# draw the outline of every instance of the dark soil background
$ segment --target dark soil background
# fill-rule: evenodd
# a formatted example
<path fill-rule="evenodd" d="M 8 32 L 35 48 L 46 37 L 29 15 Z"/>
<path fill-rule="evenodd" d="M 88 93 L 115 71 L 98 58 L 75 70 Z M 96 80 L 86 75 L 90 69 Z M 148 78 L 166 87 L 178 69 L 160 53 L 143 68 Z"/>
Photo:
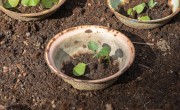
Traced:
<path fill-rule="evenodd" d="M 158 109 L 173 110 L 178 110 L 180 107 L 180 15 L 178 15 L 169 22 L 169 23 L 162 27 L 150 30 L 138 30 L 127 27 L 117 20 L 117 19 L 107 7 L 105 0 L 67 0 L 65 4 L 52 16 L 45 20 L 33 22 L 24 22 L 11 19 L 1 12 L 0 13 L 0 105 L 8 106 L 10 109 L 19 110 L 98 110 L 121 110 L 125 109 L 130 110 Z M 130 69 L 120 77 L 118 81 L 112 86 L 106 89 L 97 91 L 80 91 L 73 88 L 50 71 L 44 60 L 44 50 L 47 43 L 54 35 L 63 30 L 74 26 L 83 25 L 87 25 L 87 24 L 108 26 L 109 27 L 120 31 L 129 37 L 134 43 L 136 50 L 136 58 L 134 63 Z"/>

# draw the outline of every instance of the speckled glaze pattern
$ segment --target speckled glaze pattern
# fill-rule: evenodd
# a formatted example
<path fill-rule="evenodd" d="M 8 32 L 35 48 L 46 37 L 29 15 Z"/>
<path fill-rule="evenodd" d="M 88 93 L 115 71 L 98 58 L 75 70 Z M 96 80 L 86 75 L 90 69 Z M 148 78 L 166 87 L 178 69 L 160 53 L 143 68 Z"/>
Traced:
<path fill-rule="evenodd" d="M 66 1 L 64 0 L 59 0 L 58 4 L 55 5 L 51 8 L 47 10 L 41 12 L 35 13 L 26 14 L 14 12 L 15 11 L 11 11 L 3 7 L 3 3 L 2 1 L 4 0 L 0 0 L 0 10 L 4 12 L 5 14 L 14 19 L 22 21 L 32 21 L 41 20 L 46 18 L 50 16 L 57 11 L 57 9 Z"/>
<path fill-rule="evenodd" d="M 68 80 L 64 78 L 63 79 L 64 81 L 70 84 L 75 88 L 79 90 L 97 90 L 104 89 L 110 86 L 115 82 L 119 79 L 117 78 L 103 83 L 98 83 L 94 84 L 96 83 L 81 82 L 76 82 L 72 80 Z"/>
<path fill-rule="evenodd" d="M 52 71 L 54 73 L 59 76 L 66 82 L 70 84 L 75 88 L 81 90 L 95 90 L 102 89 L 106 88 L 116 82 L 119 76 L 122 74 L 130 67 L 134 60 L 135 54 L 135 50 L 133 45 L 131 41 L 125 35 L 118 31 L 111 29 L 107 27 L 90 25 L 86 25 L 84 26 L 80 26 L 71 28 L 61 32 L 53 37 L 49 42 L 46 48 L 45 53 L 45 58 L 46 62 Z M 60 68 L 62 67 L 63 62 L 71 58 L 75 55 L 83 53 L 88 53 L 92 52 L 87 48 L 87 45 L 89 41 L 93 41 L 98 42 L 100 46 L 101 45 L 107 44 L 111 47 L 111 51 L 110 56 L 114 56 L 112 57 L 114 61 L 114 62 L 119 63 L 119 70 L 118 72 L 111 75 L 111 76 L 100 79 L 84 80 L 74 78 L 67 75 L 61 72 Z"/>
<path fill-rule="evenodd" d="M 119 20 L 124 24 L 130 27 L 137 29 L 150 29 L 162 26 L 163 25 L 170 21 L 173 17 L 179 13 L 180 9 L 180 1 L 178 0 L 169 0 L 169 4 L 173 7 L 173 13 L 170 15 L 166 17 L 160 19 L 147 21 L 141 21 L 134 19 L 129 18 L 123 15 L 116 11 L 117 10 L 119 5 L 124 3 L 128 3 L 128 0 L 107 0 L 108 7 L 110 8 L 110 9 L 115 15 L 118 19 Z"/>

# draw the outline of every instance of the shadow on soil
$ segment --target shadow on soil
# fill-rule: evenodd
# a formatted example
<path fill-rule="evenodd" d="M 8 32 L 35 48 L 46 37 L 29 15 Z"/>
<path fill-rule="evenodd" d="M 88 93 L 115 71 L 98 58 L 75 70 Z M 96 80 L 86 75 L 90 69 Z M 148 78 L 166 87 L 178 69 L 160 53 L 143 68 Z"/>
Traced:
<path fill-rule="evenodd" d="M 176 15 L 168 24 L 177 23 L 175 22 L 180 22 L 180 13 Z"/>
<path fill-rule="evenodd" d="M 73 14 L 73 10 L 78 7 L 83 8 L 85 5 L 87 1 L 88 0 L 66 0 L 64 4 L 50 17 L 48 18 L 51 19 L 59 19 L 71 16 Z M 86 11 L 84 10 L 83 9 L 81 13 L 84 13 Z"/>
<path fill-rule="evenodd" d="M 147 70 L 153 66 L 156 59 L 156 56 L 152 49 L 147 45 L 144 45 L 134 44 L 135 48 L 136 54 L 134 62 L 130 68 L 124 73 L 120 76 L 118 80 L 114 85 L 123 84 L 125 84 L 137 79 L 140 75 L 141 76 L 144 70 Z M 145 41 L 136 35 L 133 34 L 125 31 L 120 31 L 126 35 L 133 41 L 144 43 L 145 43 Z"/>
<path fill-rule="evenodd" d="M 32 110 L 29 106 L 25 105 L 18 104 L 16 105 L 12 105 L 7 107 L 7 110 Z"/>

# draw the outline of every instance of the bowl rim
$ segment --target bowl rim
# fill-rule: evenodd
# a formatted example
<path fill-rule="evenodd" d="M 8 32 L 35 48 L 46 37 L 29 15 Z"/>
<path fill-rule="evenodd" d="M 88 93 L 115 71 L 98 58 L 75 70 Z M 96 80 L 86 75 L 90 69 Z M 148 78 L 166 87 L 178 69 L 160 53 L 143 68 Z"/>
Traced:
<path fill-rule="evenodd" d="M 131 66 L 134 61 L 135 57 L 135 48 L 133 44 L 129 38 L 125 35 L 119 31 L 103 26 L 93 25 L 80 25 L 82 26 L 78 26 L 66 29 L 63 31 L 57 34 L 50 40 L 45 49 L 45 55 L 44 53 L 45 60 L 47 64 L 53 72 L 54 73 L 59 76 L 60 76 L 64 79 L 65 78 L 66 80 L 70 80 L 81 83 L 101 83 L 109 81 L 119 77 L 122 73 L 123 73 Z M 60 35 L 62 35 L 67 32 L 67 33 L 75 30 L 81 29 L 82 28 L 96 28 L 108 30 L 108 32 L 111 31 L 114 33 L 116 33 L 122 35 L 118 37 L 121 37 L 125 38 L 128 43 L 127 45 L 129 46 L 131 53 L 130 51 L 131 55 L 129 56 L 131 56 L 129 61 L 127 65 L 120 71 L 109 76 L 104 78 L 98 79 L 87 80 L 79 79 L 74 78 L 67 75 L 58 70 L 57 68 L 53 66 L 51 61 L 49 59 L 49 50 L 51 46 L 51 44 L 58 38 L 62 36 Z M 115 36 L 117 37 L 119 36 Z"/>
<path fill-rule="evenodd" d="M 59 0 L 58 4 L 55 5 L 49 9 L 35 13 L 20 13 L 12 11 L 7 9 L 2 6 L 0 6 L 0 10 L 1 10 L 6 13 L 7 12 L 15 14 L 19 16 L 26 17 L 32 17 L 44 15 L 49 13 L 59 8 L 66 0 Z"/>
<path fill-rule="evenodd" d="M 179 2 L 179 6 L 176 11 L 169 15 L 165 17 L 159 19 L 151 20 L 146 20 L 148 21 L 143 20 L 145 21 L 141 20 L 133 19 L 129 17 L 127 17 L 121 14 L 114 10 L 116 9 L 112 8 L 110 1 L 111 0 L 107 0 L 107 3 L 109 8 L 114 14 L 119 16 L 123 18 L 124 19 L 126 19 L 133 22 L 142 23 L 154 23 L 163 21 L 167 20 L 171 18 L 180 12 L 180 4 Z"/>

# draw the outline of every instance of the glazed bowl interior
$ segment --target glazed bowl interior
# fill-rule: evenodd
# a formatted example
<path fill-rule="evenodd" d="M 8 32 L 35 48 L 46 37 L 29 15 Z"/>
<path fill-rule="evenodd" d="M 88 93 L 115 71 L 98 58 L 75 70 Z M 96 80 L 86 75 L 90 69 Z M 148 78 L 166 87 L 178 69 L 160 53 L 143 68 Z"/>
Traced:
<path fill-rule="evenodd" d="M 64 61 L 68 60 L 75 55 L 77 55 L 85 53 L 91 53 L 93 52 L 89 50 L 87 45 L 89 41 L 94 41 L 98 43 L 100 45 L 109 45 L 111 48 L 110 56 L 112 57 L 115 63 L 119 63 L 119 70 L 118 74 L 119 74 L 129 67 L 127 66 L 132 63 L 134 59 L 134 47 L 130 40 L 123 34 L 117 31 L 108 29 L 108 28 L 96 26 L 81 26 L 73 28 L 72 28 L 62 32 L 58 34 L 53 38 L 50 41 L 46 49 L 47 53 L 45 54 L 46 60 L 51 69 L 57 73 L 61 73 L 60 67 L 61 69 L 63 62 Z"/>
<path fill-rule="evenodd" d="M 114 11 L 115 12 L 117 12 L 119 13 L 119 15 L 126 17 L 118 12 L 118 9 L 119 11 L 119 6 L 125 4 L 125 3 L 129 3 L 129 0 L 108 0 L 108 2 L 110 9 Z M 174 12 L 170 15 L 169 16 L 173 15 L 173 13 L 177 13 L 179 12 L 179 3 L 180 1 L 178 0 L 168 0 L 168 3 L 171 7 L 172 5 L 172 11 Z M 149 20 L 152 21 L 156 21 L 154 20 Z M 156 20 L 158 20 L 157 18 Z"/>

